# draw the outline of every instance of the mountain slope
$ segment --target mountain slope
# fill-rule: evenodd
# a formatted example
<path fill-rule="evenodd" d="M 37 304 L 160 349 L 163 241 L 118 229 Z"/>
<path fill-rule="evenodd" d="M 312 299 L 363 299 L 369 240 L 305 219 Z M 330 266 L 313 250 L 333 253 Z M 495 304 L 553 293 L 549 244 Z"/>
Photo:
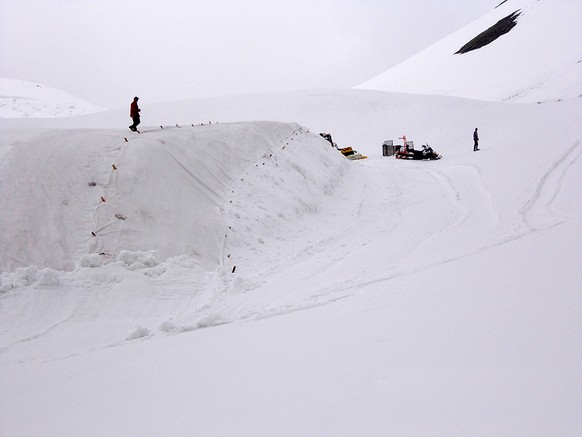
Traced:
<path fill-rule="evenodd" d="M 359 89 L 370 89 L 409 93 L 450 95 L 485 100 L 519 102 L 529 103 L 581 98 L 582 94 L 582 46 L 578 43 L 582 38 L 582 3 L 568 0 L 508 0 L 483 17 L 431 46 L 403 63 L 355 87 Z M 519 14 L 512 29 L 481 48 L 461 54 L 456 54 L 465 44 L 515 12 Z"/>
<path fill-rule="evenodd" d="M 69 117 L 83 114 L 99 112 L 102 108 L 85 101 L 64 91 L 38 84 L 20 80 L 0 78 L 0 118 L 18 118 L 23 117 L 27 118 L 64 117 Z"/>

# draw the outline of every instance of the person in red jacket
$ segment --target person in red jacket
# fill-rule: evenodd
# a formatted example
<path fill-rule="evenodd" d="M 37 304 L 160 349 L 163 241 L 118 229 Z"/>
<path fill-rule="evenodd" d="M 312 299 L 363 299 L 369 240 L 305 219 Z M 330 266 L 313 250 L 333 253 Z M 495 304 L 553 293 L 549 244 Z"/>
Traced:
<path fill-rule="evenodd" d="M 130 116 L 133 120 L 133 124 L 129 126 L 129 129 L 135 132 L 137 131 L 137 127 L 140 123 L 140 114 L 139 114 L 141 110 L 138 106 L 138 102 L 139 98 L 138 97 L 134 97 L 133 101 L 130 106 Z"/>

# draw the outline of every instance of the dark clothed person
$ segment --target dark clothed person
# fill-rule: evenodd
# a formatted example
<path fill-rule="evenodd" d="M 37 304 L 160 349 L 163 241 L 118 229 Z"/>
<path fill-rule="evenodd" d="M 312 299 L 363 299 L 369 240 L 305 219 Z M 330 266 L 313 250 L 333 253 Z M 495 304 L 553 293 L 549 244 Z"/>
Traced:
<path fill-rule="evenodd" d="M 137 131 L 137 127 L 140 123 L 140 113 L 141 109 L 139 109 L 138 104 L 139 97 L 134 97 L 133 101 L 130 106 L 130 116 L 133 120 L 133 124 L 129 126 L 129 129 L 135 132 Z"/>
<path fill-rule="evenodd" d="M 478 132 L 478 128 L 475 128 L 473 135 L 474 145 L 474 151 L 476 151 L 480 150 L 478 146 L 479 140 Z"/>

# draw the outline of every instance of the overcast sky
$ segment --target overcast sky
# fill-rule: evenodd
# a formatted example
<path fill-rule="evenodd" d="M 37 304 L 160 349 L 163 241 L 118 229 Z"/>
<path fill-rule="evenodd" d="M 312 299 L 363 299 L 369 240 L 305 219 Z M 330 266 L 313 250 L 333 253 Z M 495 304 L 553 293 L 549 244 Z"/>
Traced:
<path fill-rule="evenodd" d="M 349 88 L 375 76 L 493 9 L 502 0 L 155 0 L 0 0 L 0 77 L 27 80 L 62 89 L 96 104 L 110 108 L 126 106 L 134 95 L 139 95 L 142 103 L 233 94 L 323 88 Z"/>

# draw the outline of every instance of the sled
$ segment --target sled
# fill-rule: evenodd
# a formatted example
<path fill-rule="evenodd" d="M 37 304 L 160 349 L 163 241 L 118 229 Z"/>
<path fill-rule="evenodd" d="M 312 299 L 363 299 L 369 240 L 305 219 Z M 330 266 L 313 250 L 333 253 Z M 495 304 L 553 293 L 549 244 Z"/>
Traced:
<path fill-rule="evenodd" d="M 350 160 L 354 160 L 367 159 L 367 156 L 363 155 L 359 153 L 355 153 L 346 157 Z"/>
<path fill-rule="evenodd" d="M 363 155 L 352 149 L 352 147 L 339 148 L 332 138 L 331 134 L 327 133 L 320 133 L 319 135 L 329 142 L 331 145 L 333 147 L 340 151 L 347 159 L 351 160 L 355 160 L 366 159 L 368 156 Z"/>
<path fill-rule="evenodd" d="M 361 154 L 356 151 L 354 151 L 351 147 L 347 147 L 345 148 L 339 149 L 341 153 L 345 156 L 350 160 L 354 160 L 365 159 L 368 157 L 366 156 Z"/>

